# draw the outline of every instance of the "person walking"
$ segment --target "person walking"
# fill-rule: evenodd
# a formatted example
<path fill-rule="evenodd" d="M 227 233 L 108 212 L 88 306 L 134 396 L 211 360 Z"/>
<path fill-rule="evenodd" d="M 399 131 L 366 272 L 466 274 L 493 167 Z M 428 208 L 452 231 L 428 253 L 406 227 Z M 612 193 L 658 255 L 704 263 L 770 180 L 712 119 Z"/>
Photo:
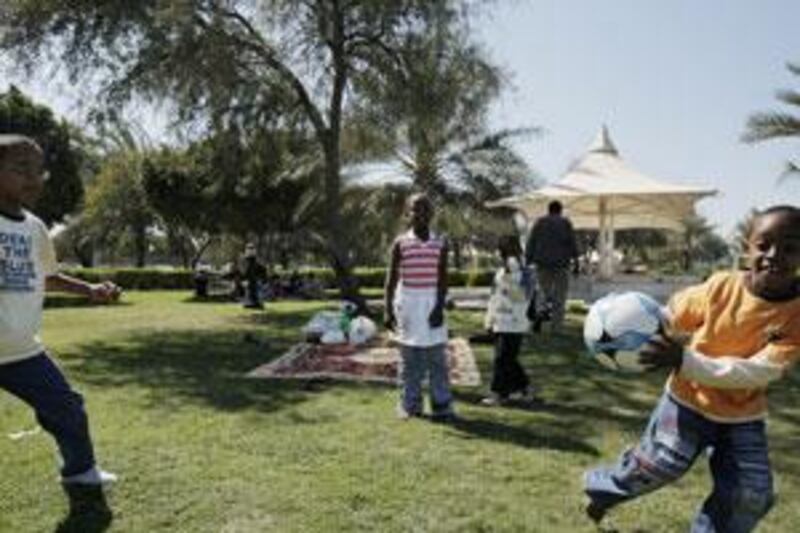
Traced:
<path fill-rule="evenodd" d="M 535 264 L 541 291 L 544 295 L 543 304 L 551 307 L 551 331 L 558 332 L 563 326 L 565 307 L 569 284 L 569 271 L 571 262 L 576 275 L 579 267 L 578 259 L 579 255 L 573 226 L 569 219 L 562 215 L 563 207 L 559 201 L 551 201 L 548 206 L 548 214 L 538 219 L 533 226 L 529 234 L 526 247 L 526 264 Z"/>

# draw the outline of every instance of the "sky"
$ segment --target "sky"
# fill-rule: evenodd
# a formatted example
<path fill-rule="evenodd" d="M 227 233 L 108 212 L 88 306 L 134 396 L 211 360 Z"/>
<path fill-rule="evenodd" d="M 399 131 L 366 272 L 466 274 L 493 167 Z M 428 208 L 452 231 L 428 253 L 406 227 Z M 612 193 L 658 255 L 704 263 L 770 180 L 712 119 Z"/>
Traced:
<path fill-rule="evenodd" d="M 751 208 L 780 203 L 800 204 L 800 179 L 777 181 L 789 156 L 800 156 L 800 140 L 744 144 L 740 140 L 747 118 L 752 112 L 782 108 L 773 95 L 780 88 L 800 88 L 800 79 L 785 68 L 786 61 L 800 62 L 800 0 L 499 0 L 490 15 L 476 26 L 493 59 L 507 71 L 512 88 L 504 93 L 491 115 L 491 127 L 540 126 L 548 133 L 516 144 L 528 163 L 549 181 L 556 181 L 574 159 L 582 155 L 604 123 L 622 156 L 633 168 L 662 181 L 714 187 L 719 195 L 699 202 L 698 209 L 726 236 Z"/>
<path fill-rule="evenodd" d="M 786 61 L 800 61 L 800 0 L 496 0 L 490 12 L 474 22 L 478 37 L 489 50 L 491 59 L 504 68 L 510 84 L 491 112 L 490 127 L 496 129 L 525 126 L 544 127 L 546 134 L 517 142 L 516 147 L 533 169 L 548 181 L 556 181 L 574 159 L 581 155 L 604 123 L 622 156 L 633 168 L 660 180 L 716 188 L 720 194 L 699 203 L 699 209 L 726 237 L 750 209 L 777 203 L 800 203 L 800 179 L 777 181 L 787 159 L 800 151 L 800 141 L 773 141 L 749 146 L 739 141 L 747 118 L 752 112 L 782 108 L 773 95 L 778 88 L 800 88 L 800 80 L 785 68 Z M 86 115 L 88 95 L 61 80 L 48 83 L 11 79 L 27 92 L 72 119 Z"/>

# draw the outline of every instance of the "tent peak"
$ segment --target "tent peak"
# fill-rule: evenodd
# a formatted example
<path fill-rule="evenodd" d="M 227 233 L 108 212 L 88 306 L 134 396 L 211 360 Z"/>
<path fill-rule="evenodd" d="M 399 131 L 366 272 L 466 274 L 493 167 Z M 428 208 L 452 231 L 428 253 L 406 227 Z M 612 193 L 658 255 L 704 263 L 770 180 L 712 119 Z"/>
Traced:
<path fill-rule="evenodd" d="M 604 124 L 589 147 L 588 152 L 593 153 L 602 153 L 615 156 L 619 156 L 619 153 L 616 147 L 612 141 L 609 134 L 608 127 Z"/>

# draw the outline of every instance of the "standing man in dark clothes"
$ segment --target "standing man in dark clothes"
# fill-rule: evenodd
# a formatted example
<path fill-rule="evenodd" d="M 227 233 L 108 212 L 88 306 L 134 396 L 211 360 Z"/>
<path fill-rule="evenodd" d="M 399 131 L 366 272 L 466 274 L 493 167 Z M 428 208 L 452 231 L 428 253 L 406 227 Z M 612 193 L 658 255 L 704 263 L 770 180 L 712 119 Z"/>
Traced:
<path fill-rule="evenodd" d="M 526 263 L 535 263 L 540 287 L 544 295 L 544 300 L 552 304 L 552 331 L 559 331 L 564 322 L 565 304 L 568 290 L 570 262 L 573 263 L 574 273 L 578 273 L 578 251 L 573 227 L 568 218 L 562 216 L 562 204 L 558 201 L 552 201 L 548 206 L 548 215 L 539 218 L 535 223 L 529 235 L 526 248 Z"/>
<path fill-rule="evenodd" d="M 244 277 L 246 281 L 246 290 L 244 308 L 260 309 L 264 307 L 261 301 L 261 284 L 266 278 L 266 268 L 257 260 L 256 249 L 254 245 L 248 244 L 245 250 L 245 258 Z"/>

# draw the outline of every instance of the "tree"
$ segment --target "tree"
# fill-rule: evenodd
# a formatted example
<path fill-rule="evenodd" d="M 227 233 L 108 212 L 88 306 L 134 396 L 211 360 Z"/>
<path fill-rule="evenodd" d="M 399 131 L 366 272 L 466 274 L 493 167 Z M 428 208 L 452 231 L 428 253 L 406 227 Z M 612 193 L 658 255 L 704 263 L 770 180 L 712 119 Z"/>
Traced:
<path fill-rule="evenodd" d="M 103 92 L 107 102 L 127 102 L 135 95 L 154 98 L 171 97 L 184 120 L 205 118 L 215 126 L 226 120 L 260 126 L 271 121 L 312 130 L 324 161 L 323 188 L 326 248 L 343 291 L 352 293 L 348 255 L 344 245 L 341 218 L 341 139 L 346 110 L 368 94 L 361 90 L 364 80 L 383 76 L 396 66 L 399 45 L 436 27 L 464 27 L 470 4 L 464 1 L 388 0 L 263 0 L 187 0 L 183 3 L 148 0 L 132 3 L 121 0 L 19 0 L 5 10 L 1 48 L 14 54 L 18 63 L 33 69 L 45 51 L 52 51 L 67 67 L 71 75 L 96 74 L 107 82 Z"/>
<path fill-rule="evenodd" d="M 144 184 L 150 203 L 159 215 L 168 234 L 180 239 L 191 248 L 191 265 L 195 264 L 211 241 L 225 233 L 237 236 L 243 241 L 268 239 L 273 247 L 283 251 L 280 255 L 283 262 L 288 264 L 288 254 L 304 236 L 319 243 L 322 224 L 318 215 L 319 197 L 316 193 L 320 179 L 320 162 L 311 140 L 291 131 L 263 129 L 248 135 L 236 127 L 193 144 L 185 152 L 164 148 L 148 157 L 144 169 Z"/>
<path fill-rule="evenodd" d="M 149 234 L 155 226 L 156 220 L 155 214 L 148 202 L 143 183 L 143 153 L 131 150 L 111 153 L 105 161 L 96 179 L 87 190 L 85 206 L 83 214 L 85 223 L 90 227 L 97 243 L 109 250 L 131 250 L 137 267 L 145 267 L 149 245 Z"/>
<path fill-rule="evenodd" d="M 461 247 L 485 241 L 500 231 L 508 232 L 508 213 L 486 210 L 484 203 L 527 190 L 536 185 L 532 172 L 509 144 L 511 139 L 536 131 L 529 128 L 486 133 L 486 117 L 491 103 L 498 96 L 503 84 L 502 74 L 487 58 L 484 50 L 471 42 L 468 34 L 462 28 L 435 24 L 428 33 L 410 38 L 403 43 L 397 58 L 400 65 L 384 78 L 366 80 L 364 90 L 375 94 L 368 102 L 378 104 L 356 110 L 358 120 L 379 133 L 367 137 L 372 141 L 373 155 L 378 158 L 396 157 L 411 179 L 414 189 L 426 192 L 438 205 L 438 226 L 447 233 L 454 255 L 454 266 L 461 267 Z"/>
<path fill-rule="evenodd" d="M 737 223 L 734 228 L 732 238 L 732 251 L 734 255 L 735 267 L 740 268 L 747 268 L 746 262 L 748 253 L 748 241 L 758 214 L 758 210 L 753 208 L 741 219 Z"/>
<path fill-rule="evenodd" d="M 90 268 L 94 266 L 94 256 L 95 250 L 94 241 L 95 237 L 92 230 L 86 222 L 83 216 L 79 215 L 74 217 L 68 217 L 65 221 L 65 225 L 62 231 L 57 234 L 54 239 L 57 255 L 62 260 L 77 260 L 80 265 L 85 268 Z"/>
<path fill-rule="evenodd" d="M 187 154 L 164 147 L 160 150 L 150 154 L 145 158 L 143 166 L 143 185 L 148 202 L 165 226 L 172 250 L 180 257 L 184 267 L 194 268 L 204 252 L 219 232 L 219 218 L 215 212 L 213 199 L 206 191 L 208 185 L 206 177 L 197 167 Z"/>
<path fill-rule="evenodd" d="M 713 232 L 713 228 L 704 217 L 697 215 L 692 215 L 683 220 L 683 269 L 687 271 L 691 271 L 696 260 L 703 261 L 708 263 L 718 261 L 728 255 L 728 247 L 724 240 Z"/>
<path fill-rule="evenodd" d="M 781 138 L 800 139 L 800 115 L 793 114 L 787 111 L 770 111 L 756 113 L 750 116 L 747 122 L 746 130 L 742 137 L 745 142 L 752 143 Z M 775 97 L 784 104 L 800 108 L 800 92 L 794 89 L 778 90 Z M 787 162 L 782 178 L 787 176 L 800 174 L 800 160 L 795 159 Z M 793 75 L 800 76 L 800 65 L 788 63 L 787 68 Z"/>
<path fill-rule="evenodd" d="M 8 92 L 0 94 L 0 133 L 16 133 L 26 135 L 36 140 L 45 153 L 45 166 L 51 175 L 42 197 L 33 211 L 48 225 L 62 221 L 66 215 L 76 210 L 83 198 L 83 187 L 80 174 L 83 161 L 83 153 L 80 145 L 71 133 L 71 128 L 64 120 L 58 121 L 51 110 L 45 106 L 36 104 L 15 87 L 11 86 Z"/>

